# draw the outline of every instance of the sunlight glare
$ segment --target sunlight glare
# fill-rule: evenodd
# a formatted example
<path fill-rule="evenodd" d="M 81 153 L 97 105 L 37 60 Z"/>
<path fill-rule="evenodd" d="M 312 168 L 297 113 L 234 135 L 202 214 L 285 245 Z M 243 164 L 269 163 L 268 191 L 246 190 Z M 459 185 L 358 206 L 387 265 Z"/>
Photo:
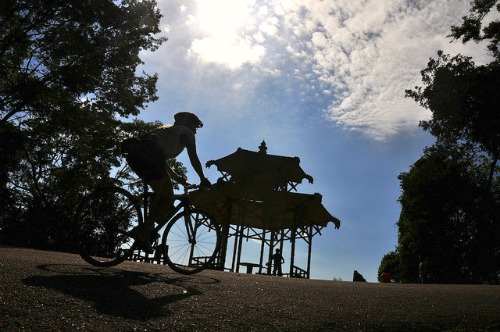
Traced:
<path fill-rule="evenodd" d="M 198 13 L 197 18 L 202 30 L 211 36 L 219 38 L 223 36 L 234 38 L 244 26 L 246 20 L 249 18 L 251 5 L 249 1 L 239 0 L 217 0 L 213 1 L 199 0 L 198 3 Z"/>
<path fill-rule="evenodd" d="M 190 24 L 196 24 L 201 31 L 206 36 L 193 40 L 189 54 L 197 56 L 200 61 L 207 63 L 217 63 L 236 70 L 246 63 L 256 64 L 265 54 L 265 48 L 261 45 L 257 44 L 255 39 L 247 35 L 249 27 L 253 25 L 255 21 L 252 16 L 252 9 L 255 4 L 254 1 L 234 0 L 217 0 L 211 1 L 199 0 L 197 14 L 189 20 Z"/>

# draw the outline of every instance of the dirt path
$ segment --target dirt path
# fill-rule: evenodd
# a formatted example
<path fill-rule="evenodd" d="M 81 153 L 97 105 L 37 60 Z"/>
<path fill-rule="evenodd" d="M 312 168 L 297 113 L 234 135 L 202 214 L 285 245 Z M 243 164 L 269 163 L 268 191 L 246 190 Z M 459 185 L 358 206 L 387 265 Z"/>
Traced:
<path fill-rule="evenodd" d="M 361 283 L 293 279 L 212 271 L 206 271 L 194 276 L 182 276 L 163 266 L 129 262 L 110 269 L 97 268 L 87 264 L 76 255 L 3 247 L 0 252 L 0 331 L 30 330 L 67 331 L 79 330 L 100 331 L 353 331 L 447 331 L 500 331 L 500 286 L 422 285 Z"/>

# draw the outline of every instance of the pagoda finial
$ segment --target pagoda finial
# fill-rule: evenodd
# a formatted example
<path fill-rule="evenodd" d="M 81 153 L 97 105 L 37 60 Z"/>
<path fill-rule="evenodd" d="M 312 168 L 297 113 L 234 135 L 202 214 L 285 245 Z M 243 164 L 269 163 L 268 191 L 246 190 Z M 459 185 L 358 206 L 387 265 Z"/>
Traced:
<path fill-rule="evenodd" d="M 266 154 L 267 154 L 267 147 L 265 142 L 264 139 L 259 147 L 259 153 Z"/>

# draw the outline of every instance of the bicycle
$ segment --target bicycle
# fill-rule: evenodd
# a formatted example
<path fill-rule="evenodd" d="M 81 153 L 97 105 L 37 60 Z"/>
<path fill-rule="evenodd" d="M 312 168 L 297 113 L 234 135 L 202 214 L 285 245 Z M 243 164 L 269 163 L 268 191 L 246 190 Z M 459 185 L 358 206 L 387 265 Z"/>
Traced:
<path fill-rule="evenodd" d="M 90 264 L 100 267 L 108 267 L 115 266 L 130 258 L 139 247 L 130 235 L 130 229 L 144 222 L 148 216 L 148 199 L 151 194 L 144 182 L 144 189 L 141 195 L 136 196 L 124 188 L 116 186 L 111 186 L 100 188 L 89 194 L 78 207 L 75 218 L 76 222 L 76 239 L 81 257 Z M 182 274 L 192 274 L 197 273 L 212 265 L 219 251 L 221 238 L 220 227 L 208 213 L 191 205 L 189 199 L 188 192 L 193 189 L 200 189 L 197 185 L 184 186 L 184 193 L 174 195 L 176 204 L 171 215 L 154 228 L 156 250 L 160 252 L 167 264 L 175 271 Z M 161 246 L 158 246 L 161 229 L 165 227 L 161 241 Z"/>

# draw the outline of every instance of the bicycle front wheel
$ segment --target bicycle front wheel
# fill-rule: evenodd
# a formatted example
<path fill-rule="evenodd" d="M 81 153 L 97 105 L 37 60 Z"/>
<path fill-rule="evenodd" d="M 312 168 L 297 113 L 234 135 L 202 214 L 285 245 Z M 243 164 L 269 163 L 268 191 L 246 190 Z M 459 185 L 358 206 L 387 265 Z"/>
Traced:
<path fill-rule="evenodd" d="M 201 210 L 195 209 L 190 209 L 189 212 L 182 212 L 175 216 L 168 224 L 165 230 L 162 240 L 163 248 L 166 248 L 165 256 L 167 264 L 175 271 L 182 274 L 192 274 L 197 273 L 212 265 L 219 251 L 220 239 L 220 230 L 214 219 L 207 213 Z"/>
<path fill-rule="evenodd" d="M 129 232 L 132 228 L 143 222 L 142 212 L 133 195 L 125 189 L 117 187 L 106 187 L 95 191 L 85 198 L 77 210 L 76 218 L 76 241 L 79 247 L 79 252 L 81 257 L 90 264 L 101 267 L 106 267 L 115 266 L 131 256 L 135 249 L 134 240 L 130 237 Z"/>

